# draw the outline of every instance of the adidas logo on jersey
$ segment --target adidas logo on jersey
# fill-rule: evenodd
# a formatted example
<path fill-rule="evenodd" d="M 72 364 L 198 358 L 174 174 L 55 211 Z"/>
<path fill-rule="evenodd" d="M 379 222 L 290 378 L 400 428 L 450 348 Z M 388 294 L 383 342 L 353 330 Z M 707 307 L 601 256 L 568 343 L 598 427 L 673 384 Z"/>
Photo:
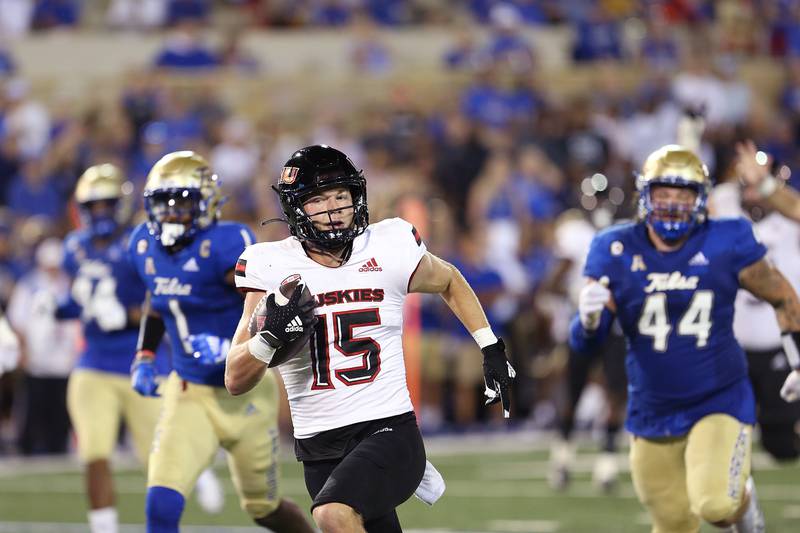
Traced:
<path fill-rule="evenodd" d="M 378 272 L 382 271 L 382 267 L 378 266 L 377 262 L 374 257 L 373 257 L 359 268 L 359 272 L 371 272 L 375 271 Z"/>
<path fill-rule="evenodd" d="M 197 272 L 199 271 L 199 267 L 195 258 L 191 257 L 182 267 L 183 272 L 184 271 L 191 272 Z"/>
<path fill-rule="evenodd" d="M 285 331 L 287 333 L 303 333 L 303 326 L 299 316 L 295 316 L 291 322 L 286 326 Z"/>
<path fill-rule="evenodd" d="M 705 266 L 709 264 L 708 260 L 702 252 L 703 251 L 699 251 L 689 260 L 688 264 L 691 266 Z"/>

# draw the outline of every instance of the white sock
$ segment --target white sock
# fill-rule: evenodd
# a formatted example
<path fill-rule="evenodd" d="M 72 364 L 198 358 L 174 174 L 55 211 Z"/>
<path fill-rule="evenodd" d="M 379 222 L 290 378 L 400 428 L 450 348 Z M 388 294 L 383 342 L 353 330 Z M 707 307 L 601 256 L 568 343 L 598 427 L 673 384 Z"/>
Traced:
<path fill-rule="evenodd" d="M 196 482 L 195 487 L 195 492 L 196 498 L 199 504 L 204 511 L 211 514 L 215 514 L 219 513 L 223 510 L 225 497 L 223 488 L 220 482 L 212 468 L 207 468 L 201 473 Z"/>
<path fill-rule="evenodd" d="M 107 507 L 105 508 L 90 510 L 88 513 L 88 517 L 91 533 L 118 533 L 118 517 L 116 509 L 113 507 Z"/>

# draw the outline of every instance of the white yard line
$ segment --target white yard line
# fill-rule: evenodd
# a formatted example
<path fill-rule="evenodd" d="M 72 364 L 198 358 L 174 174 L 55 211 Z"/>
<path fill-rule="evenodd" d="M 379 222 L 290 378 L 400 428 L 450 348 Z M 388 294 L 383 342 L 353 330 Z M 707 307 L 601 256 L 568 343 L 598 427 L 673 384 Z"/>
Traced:
<path fill-rule="evenodd" d="M 0 522 L 0 533 L 86 533 L 88 527 L 86 523 L 73 523 L 69 524 L 50 522 Z M 181 525 L 181 531 L 185 533 L 253 533 L 255 527 L 251 526 L 209 526 Z M 119 533 L 140 533 L 144 530 L 142 524 L 120 524 Z"/>
<path fill-rule="evenodd" d="M 69 524 L 50 522 L 0 522 L 0 533 L 86 533 L 88 526 L 84 523 L 73 523 Z M 254 533 L 254 526 L 222 526 L 216 525 L 212 526 L 182 525 L 180 530 L 184 533 Z M 490 533 L 524 531 L 531 533 L 546 533 L 556 530 L 534 529 L 500 529 L 495 531 L 463 530 L 439 528 L 435 529 L 405 529 L 406 533 Z M 119 529 L 120 533 L 142 533 L 142 524 L 121 524 Z"/>
<path fill-rule="evenodd" d="M 800 519 L 800 505 L 788 505 L 783 508 L 782 515 L 784 518 L 793 519 Z M 761 499 L 760 493 L 760 489 L 761 488 L 757 487 L 759 499 Z"/>
<path fill-rule="evenodd" d="M 530 499 L 545 500 L 571 498 L 580 499 L 597 499 L 610 497 L 600 492 L 590 481 L 574 481 L 566 492 L 556 492 L 539 482 L 509 482 L 447 479 L 447 488 L 443 498 L 476 499 Z M 49 477 L 45 479 L 21 479 L 12 486 L 0 489 L 0 494 L 40 494 L 44 491 L 61 494 L 83 494 L 83 486 L 81 482 L 65 477 Z M 770 485 L 760 484 L 757 487 L 760 500 L 778 502 L 797 503 L 797 496 L 784 484 Z M 143 494 L 147 491 L 144 484 L 136 480 L 122 478 L 116 481 L 116 492 L 120 494 Z M 280 486 L 284 493 L 291 496 L 307 494 L 303 481 L 296 479 L 283 479 Z M 612 496 L 617 498 L 636 499 L 635 494 L 631 485 L 627 481 L 621 483 Z M 235 498 L 234 490 L 226 488 L 225 494 Z"/>
<path fill-rule="evenodd" d="M 559 531 L 560 524 L 556 521 L 544 520 L 493 520 L 488 523 L 490 529 L 504 532 L 517 533 L 553 533 Z"/>

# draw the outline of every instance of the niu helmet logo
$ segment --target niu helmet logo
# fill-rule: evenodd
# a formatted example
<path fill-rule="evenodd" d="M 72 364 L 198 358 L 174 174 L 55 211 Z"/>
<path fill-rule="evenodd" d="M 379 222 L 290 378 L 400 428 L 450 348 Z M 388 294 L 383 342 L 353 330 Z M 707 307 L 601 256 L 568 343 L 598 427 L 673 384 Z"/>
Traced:
<path fill-rule="evenodd" d="M 299 168 L 295 167 L 287 166 L 288 167 L 283 167 L 280 178 L 280 182 L 286 184 L 291 184 L 295 182 L 297 178 L 299 172 Z"/>
<path fill-rule="evenodd" d="M 381 272 L 383 267 L 378 266 L 377 262 L 374 257 L 373 257 L 359 268 L 359 272 Z"/>

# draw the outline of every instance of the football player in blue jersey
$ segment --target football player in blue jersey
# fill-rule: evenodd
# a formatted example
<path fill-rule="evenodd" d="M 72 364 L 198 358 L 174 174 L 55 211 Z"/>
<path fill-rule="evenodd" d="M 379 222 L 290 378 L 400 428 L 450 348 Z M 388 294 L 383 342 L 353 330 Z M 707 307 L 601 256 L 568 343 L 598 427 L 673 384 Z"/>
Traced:
<path fill-rule="evenodd" d="M 633 435 L 630 453 L 632 478 L 638 497 L 649 512 L 655 533 L 698 532 L 703 520 L 736 533 L 764 532 L 764 520 L 757 504 L 750 471 L 751 432 L 755 421 L 755 404 L 744 353 L 735 340 L 732 325 L 735 297 L 740 286 L 773 305 L 782 330 L 795 339 L 800 331 L 800 302 L 788 280 L 765 259 L 766 248 L 755 239 L 750 223 L 743 218 L 707 220 L 705 213 L 709 180 L 707 170 L 695 154 L 682 146 L 666 145 L 649 156 L 637 181 L 640 215 L 638 222 L 616 225 L 598 234 L 591 243 L 584 274 L 589 278 L 579 297 L 579 312 L 571 324 L 570 343 L 574 350 L 585 352 L 593 349 L 607 334 L 615 314 L 628 340 L 627 364 L 629 393 L 626 427 Z"/>
<path fill-rule="evenodd" d="M 217 176 L 212 174 L 205 159 L 190 150 L 170 153 L 157 162 L 148 175 L 144 193 L 148 221 L 133 230 L 128 250 L 138 274 L 148 289 L 132 376 L 133 386 L 143 396 L 157 395 L 153 355 L 166 331 L 173 348 L 173 371 L 163 386 L 164 408 L 158 423 L 149 462 L 146 516 L 148 533 L 177 533 L 186 495 L 203 469 L 211 464 L 220 445 L 226 450 L 232 477 L 243 509 L 261 526 L 277 532 L 312 532 L 298 505 L 280 497 L 278 482 L 277 384 L 271 375 L 247 394 L 233 398 L 224 387 L 225 357 L 242 311 L 243 299 L 234 286 L 234 261 L 254 239 L 250 229 L 239 223 L 217 221 L 222 200 Z"/>
<path fill-rule="evenodd" d="M 55 313 L 57 319 L 81 318 L 85 342 L 81 357 L 69 380 L 67 393 L 69 413 L 76 431 L 79 457 L 86 466 L 86 484 L 90 509 L 89 516 L 90 530 L 94 533 L 116 532 L 118 527 L 112 476 L 109 461 L 117 440 L 120 424 L 124 420 L 132 437 L 136 456 L 145 464 L 148 455 L 161 402 L 154 398 L 141 397 L 130 389 L 128 376 L 138 333 L 138 325 L 145 289 L 128 260 L 127 244 L 131 229 L 129 223 L 131 212 L 130 195 L 132 188 L 118 168 L 110 163 L 89 167 L 79 179 L 74 196 L 79 208 L 83 227 L 69 234 L 65 241 L 63 268 L 72 278 L 71 297 L 60 304 Z M 169 367 L 168 354 L 159 355 L 157 370 L 165 374 Z"/>

